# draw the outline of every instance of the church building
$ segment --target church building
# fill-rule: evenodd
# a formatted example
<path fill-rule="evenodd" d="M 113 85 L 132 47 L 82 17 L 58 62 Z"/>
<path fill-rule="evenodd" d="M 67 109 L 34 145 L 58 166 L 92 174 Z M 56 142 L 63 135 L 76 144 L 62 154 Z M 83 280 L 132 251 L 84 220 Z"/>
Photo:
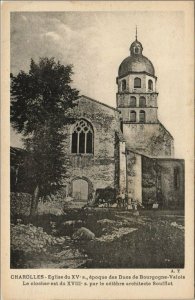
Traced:
<path fill-rule="evenodd" d="M 116 108 L 85 96 L 79 98 L 75 107 L 67 112 L 66 118 L 77 120 L 65 126 L 65 136 L 64 151 L 66 158 L 66 167 L 67 171 L 65 183 L 67 195 L 84 202 L 90 202 L 97 190 L 110 188 L 119 193 L 124 193 L 128 198 L 138 202 L 145 206 L 152 203 L 158 203 L 165 207 L 183 207 L 184 203 L 184 161 L 180 159 L 174 159 L 174 138 L 158 119 L 158 93 L 156 89 L 157 78 L 155 73 L 155 69 L 151 61 L 143 55 L 143 47 L 136 37 L 135 41 L 130 45 L 130 55 L 123 60 L 119 67 L 116 81 L 118 88 L 116 96 Z"/>

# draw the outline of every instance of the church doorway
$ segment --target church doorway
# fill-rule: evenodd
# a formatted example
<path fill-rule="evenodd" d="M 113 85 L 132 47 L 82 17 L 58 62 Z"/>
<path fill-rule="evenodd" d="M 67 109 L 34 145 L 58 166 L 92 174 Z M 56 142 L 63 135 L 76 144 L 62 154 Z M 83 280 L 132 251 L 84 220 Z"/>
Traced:
<path fill-rule="evenodd" d="M 89 191 L 88 182 L 86 180 L 82 179 L 75 179 L 72 183 L 72 194 L 73 198 L 77 201 L 87 201 L 88 199 L 88 195 Z"/>

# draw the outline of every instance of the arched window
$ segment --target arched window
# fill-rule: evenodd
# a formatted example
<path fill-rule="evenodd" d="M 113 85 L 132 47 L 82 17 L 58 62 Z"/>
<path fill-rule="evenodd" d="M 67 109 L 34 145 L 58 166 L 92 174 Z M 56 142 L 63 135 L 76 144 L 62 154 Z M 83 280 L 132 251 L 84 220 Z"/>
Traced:
<path fill-rule="evenodd" d="M 130 122 L 136 122 L 136 112 L 134 111 L 130 111 Z"/>
<path fill-rule="evenodd" d="M 137 77 L 134 79 L 134 88 L 141 88 L 141 79 Z"/>
<path fill-rule="evenodd" d="M 141 123 L 145 123 L 145 111 L 141 110 L 139 114 L 139 122 Z"/>
<path fill-rule="evenodd" d="M 136 97 L 132 96 L 130 99 L 130 107 L 136 107 Z"/>
<path fill-rule="evenodd" d="M 76 123 L 72 133 L 72 153 L 81 154 L 89 153 L 93 153 L 93 131 L 92 127 L 89 122 L 88 122 L 85 120 L 80 120 L 76 122 Z"/>
<path fill-rule="evenodd" d="M 123 81 L 122 79 L 121 86 L 122 91 L 125 91 L 126 89 L 126 80 L 124 79 Z"/>
<path fill-rule="evenodd" d="M 139 54 L 139 48 L 137 47 L 134 48 L 134 53 L 137 54 Z"/>
<path fill-rule="evenodd" d="M 139 100 L 139 107 L 146 107 L 146 101 L 145 97 L 141 96 Z"/>
<path fill-rule="evenodd" d="M 148 88 L 149 90 L 153 90 L 153 81 L 150 79 L 148 82 Z"/>

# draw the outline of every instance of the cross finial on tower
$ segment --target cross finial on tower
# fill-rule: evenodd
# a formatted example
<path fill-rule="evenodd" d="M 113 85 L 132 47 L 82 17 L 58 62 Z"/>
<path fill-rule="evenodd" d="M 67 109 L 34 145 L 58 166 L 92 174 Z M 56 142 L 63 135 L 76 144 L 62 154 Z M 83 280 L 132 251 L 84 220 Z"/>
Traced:
<path fill-rule="evenodd" d="M 137 42 L 137 24 L 136 26 L 136 35 L 135 36 Z"/>

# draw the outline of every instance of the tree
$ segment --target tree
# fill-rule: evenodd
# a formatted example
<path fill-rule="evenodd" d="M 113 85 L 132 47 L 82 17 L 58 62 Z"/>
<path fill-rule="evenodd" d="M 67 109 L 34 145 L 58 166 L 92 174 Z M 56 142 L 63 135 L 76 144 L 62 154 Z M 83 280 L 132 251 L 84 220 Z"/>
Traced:
<path fill-rule="evenodd" d="M 72 108 L 75 105 L 74 102 L 78 97 L 78 91 L 70 86 L 72 73 L 72 65 L 63 66 L 59 61 L 55 62 L 54 58 L 41 58 L 37 64 L 31 59 L 30 69 L 28 73 L 20 71 L 16 77 L 11 74 L 11 124 L 15 130 L 23 135 L 24 145 L 28 155 L 25 179 L 30 188 L 32 194 L 31 215 L 36 214 L 39 197 L 53 193 L 61 186 L 66 171 L 63 150 L 64 133 L 63 128 L 67 121 L 65 114 L 68 108 Z"/>

